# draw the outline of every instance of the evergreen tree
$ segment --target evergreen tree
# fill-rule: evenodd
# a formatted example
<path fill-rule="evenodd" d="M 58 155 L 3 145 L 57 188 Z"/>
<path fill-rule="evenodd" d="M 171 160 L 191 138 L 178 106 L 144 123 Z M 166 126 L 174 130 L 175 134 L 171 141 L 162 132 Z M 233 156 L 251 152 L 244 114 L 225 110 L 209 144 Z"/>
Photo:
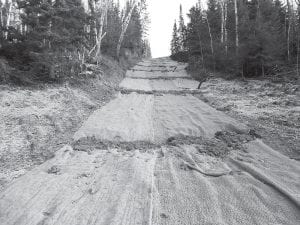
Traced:
<path fill-rule="evenodd" d="M 218 0 L 208 0 L 207 5 L 208 5 L 207 12 L 207 17 L 210 25 L 212 36 L 214 41 L 220 40 L 221 36 L 221 11 L 219 3 L 218 5 Z"/>
<path fill-rule="evenodd" d="M 180 41 L 178 33 L 177 23 L 176 20 L 174 24 L 173 31 L 171 45 L 171 49 L 172 55 L 174 55 L 178 53 L 179 53 L 180 49 L 181 51 L 180 45 Z"/>
<path fill-rule="evenodd" d="M 147 39 L 143 41 L 143 58 L 146 58 L 147 59 L 152 57 L 151 49 L 149 41 Z"/>
<path fill-rule="evenodd" d="M 101 54 L 107 54 L 115 57 L 125 48 L 130 49 L 136 57 L 148 56 L 151 55 L 147 38 L 147 31 L 149 23 L 146 0 L 127 1 L 126 13 L 122 13 L 118 0 L 107 0 L 103 1 L 95 0 L 87 0 L 84 8 L 82 0 L 6 0 L 0 2 L 0 56 L 5 57 L 15 64 L 21 70 L 26 70 L 26 76 L 31 76 L 32 79 L 46 80 L 79 74 L 84 68 L 85 62 L 94 62 L 101 58 Z M 10 11 L 12 2 L 17 6 Z M 8 16 L 14 13 L 10 20 Z M 126 14 L 126 19 L 122 17 Z M 21 22 L 19 19 L 20 14 Z"/>
<path fill-rule="evenodd" d="M 120 6 L 119 2 L 115 3 L 111 1 L 108 9 L 107 16 L 107 24 L 105 28 L 106 35 L 104 39 L 102 44 L 103 46 L 103 53 L 115 57 L 116 55 L 115 49 L 117 48 L 118 41 L 120 34 L 121 26 L 122 22 L 120 17 L 121 9 L 120 11 Z"/>
<path fill-rule="evenodd" d="M 21 16 L 23 23 L 27 28 L 27 32 L 24 35 L 24 44 L 26 47 L 24 54 L 28 54 L 27 60 L 28 59 L 33 68 L 32 73 L 36 73 L 41 79 L 56 78 L 59 76 L 67 76 L 76 71 L 75 67 L 71 62 L 76 62 L 74 56 L 77 57 L 76 51 L 86 44 L 86 40 L 84 28 L 86 23 L 86 15 L 84 9 L 80 0 L 58 0 L 54 1 L 50 0 L 20 0 L 18 3 L 23 12 Z"/>
<path fill-rule="evenodd" d="M 185 51 L 186 49 L 186 26 L 184 20 L 182 8 L 182 6 L 180 3 L 179 23 L 178 30 L 178 37 L 179 41 L 180 51 Z"/>
<path fill-rule="evenodd" d="M 189 20 L 186 31 L 185 46 L 188 51 L 188 58 L 191 64 L 198 63 L 209 68 L 249 76 L 256 76 L 260 75 L 271 74 L 273 69 L 279 65 L 287 63 L 287 43 L 290 43 L 290 54 L 294 62 L 299 60 L 299 39 L 298 30 L 296 24 L 300 24 L 295 20 L 297 12 L 292 10 L 287 16 L 287 11 L 280 0 L 239 0 L 237 6 L 237 12 L 235 9 L 235 1 L 231 0 L 221 0 L 226 2 L 226 40 L 226 49 L 222 41 L 222 24 L 223 26 L 222 16 L 225 11 L 221 8 L 222 2 L 218 0 L 207 0 L 207 10 L 202 11 L 198 4 L 190 9 L 188 16 Z M 236 53 L 236 31 L 238 34 L 239 51 Z M 287 42 L 287 35 L 284 34 L 290 26 L 289 42 Z M 236 16 L 238 19 L 238 29 L 236 29 Z M 174 37 L 172 40 L 172 46 L 174 46 Z M 185 51 L 181 47 L 178 51 Z M 212 55 L 212 48 L 214 53 Z"/>

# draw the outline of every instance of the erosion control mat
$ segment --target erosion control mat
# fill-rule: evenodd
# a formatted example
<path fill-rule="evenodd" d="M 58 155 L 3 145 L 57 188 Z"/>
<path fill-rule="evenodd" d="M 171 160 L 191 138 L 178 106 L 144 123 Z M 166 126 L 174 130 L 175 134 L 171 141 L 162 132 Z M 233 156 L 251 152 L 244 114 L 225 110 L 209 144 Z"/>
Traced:
<path fill-rule="evenodd" d="M 124 94 L 120 93 L 115 99 L 94 113 L 75 134 L 73 144 L 58 151 L 54 157 L 18 179 L 0 194 L 0 225 L 69 225 L 82 224 L 105 225 L 136 224 L 155 225 L 208 224 L 252 225 L 257 224 L 269 225 L 278 224 L 292 225 L 299 224 L 300 218 L 299 195 L 300 167 L 299 162 L 292 160 L 270 148 L 259 139 L 262 134 L 237 121 L 221 112 L 216 110 L 190 94 L 180 95 L 173 93 L 142 93 L 143 91 L 161 90 L 166 91 L 178 90 L 178 81 L 168 80 L 168 85 L 163 89 L 166 82 L 136 79 L 137 83 L 127 79 L 123 84 L 130 93 Z M 172 61 L 168 58 L 144 60 L 132 71 L 127 74 L 145 78 L 163 76 L 168 77 L 187 76 L 183 69 L 185 65 Z M 149 72 L 161 69 L 170 72 Z M 140 93 L 131 93 L 132 89 L 140 90 Z M 170 69 L 178 68 L 172 73 Z"/>

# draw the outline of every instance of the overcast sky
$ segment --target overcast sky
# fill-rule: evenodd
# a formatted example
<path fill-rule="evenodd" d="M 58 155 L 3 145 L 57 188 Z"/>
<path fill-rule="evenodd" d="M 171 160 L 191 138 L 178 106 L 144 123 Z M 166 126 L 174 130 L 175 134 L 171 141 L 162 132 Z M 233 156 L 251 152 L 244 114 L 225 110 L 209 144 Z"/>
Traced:
<path fill-rule="evenodd" d="M 192 6 L 196 4 L 197 0 L 148 0 L 149 10 L 151 18 L 151 27 L 149 35 L 150 35 L 149 39 L 150 38 L 152 53 L 153 58 L 157 57 L 166 56 L 170 55 L 170 44 L 172 33 L 173 26 L 175 19 L 178 19 L 179 13 L 179 6 L 182 2 L 184 14 L 186 14 Z"/>

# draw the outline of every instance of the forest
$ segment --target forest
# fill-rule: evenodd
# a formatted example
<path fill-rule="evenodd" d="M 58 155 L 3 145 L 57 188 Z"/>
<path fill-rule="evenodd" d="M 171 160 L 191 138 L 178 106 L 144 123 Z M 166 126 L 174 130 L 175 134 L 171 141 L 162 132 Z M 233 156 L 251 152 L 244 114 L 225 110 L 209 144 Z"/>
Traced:
<path fill-rule="evenodd" d="M 299 78 L 299 43 L 300 21 L 300 1 L 286 0 L 288 1 L 274 0 L 207 0 L 207 6 L 203 7 L 204 2 L 199 0 L 197 4 L 190 9 L 188 15 L 189 22 L 185 23 L 181 5 L 178 19 L 174 24 L 171 47 L 173 58 L 184 61 L 188 61 L 191 71 L 197 71 L 198 74 L 204 74 L 208 71 L 220 71 L 240 77 L 264 77 L 268 76 L 273 77 L 277 74 L 286 73 L 292 73 Z"/>
<path fill-rule="evenodd" d="M 147 40 L 147 31 L 149 23 L 147 8 L 147 4 L 145 0 L 128 0 L 124 6 L 117 1 L 109 0 L 6 0 L 0 2 L 0 82 L 27 83 L 33 82 L 58 81 L 72 76 L 76 76 L 86 71 L 88 64 L 99 64 L 103 55 L 119 60 L 126 55 L 141 57 L 151 55 L 149 44 Z"/>

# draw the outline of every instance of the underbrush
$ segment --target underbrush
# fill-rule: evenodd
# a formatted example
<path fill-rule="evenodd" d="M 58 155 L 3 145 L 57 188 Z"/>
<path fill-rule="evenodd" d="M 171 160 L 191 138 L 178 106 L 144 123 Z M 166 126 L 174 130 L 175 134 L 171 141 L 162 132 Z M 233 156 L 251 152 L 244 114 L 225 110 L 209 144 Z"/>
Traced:
<path fill-rule="evenodd" d="M 20 42 L 22 43 L 9 44 L 1 46 L 0 51 L 0 84 L 10 84 L 24 86 L 31 86 L 47 84 L 63 83 L 69 80 L 79 79 L 92 77 L 94 78 L 106 70 L 113 69 L 116 67 L 111 63 L 118 61 L 118 66 L 125 68 L 132 64 L 139 59 L 122 56 L 118 59 L 107 56 L 102 56 L 99 58 L 91 57 L 88 52 L 84 51 L 81 53 L 77 50 L 72 50 L 68 49 L 60 50 L 45 51 L 37 46 Z"/>
<path fill-rule="evenodd" d="M 216 53 L 215 58 L 206 54 L 203 59 L 199 53 L 191 54 L 187 52 L 179 52 L 176 54 L 171 56 L 172 59 L 179 62 L 184 62 L 188 64 L 186 69 L 189 74 L 195 79 L 200 81 L 204 79 L 208 78 L 212 76 L 222 78 L 228 80 L 238 79 L 245 80 L 250 79 L 269 80 L 275 83 L 296 83 L 300 81 L 300 76 L 297 70 L 296 65 L 287 65 L 280 62 L 274 62 L 264 66 L 263 71 L 261 67 L 257 69 L 257 65 L 249 59 L 243 63 L 237 60 L 235 55 L 225 55 L 221 53 Z"/>

